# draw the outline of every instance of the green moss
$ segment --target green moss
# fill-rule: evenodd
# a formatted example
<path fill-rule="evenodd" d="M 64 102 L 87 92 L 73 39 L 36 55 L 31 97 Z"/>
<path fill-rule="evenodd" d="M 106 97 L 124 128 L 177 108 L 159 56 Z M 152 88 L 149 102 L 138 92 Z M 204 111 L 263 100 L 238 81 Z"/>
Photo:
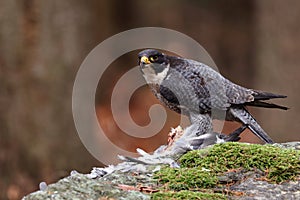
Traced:
<path fill-rule="evenodd" d="M 157 172 L 154 177 L 156 179 L 162 184 L 164 184 L 165 189 L 175 190 L 176 191 L 193 189 L 202 188 L 209 188 L 213 187 L 217 184 L 218 180 L 216 176 L 206 171 L 202 171 L 201 169 L 197 168 L 192 168 L 188 169 L 184 168 L 172 168 L 166 167 Z"/>
<path fill-rule="evenodd" d="M 265 173 L 265 177 L 268 181 L 279 183 L 288 180 L 292 180 L 300 176 L 300 152 L 296 150 L 282 148 L 270 145 L 263 145 L 239 143 L 230 142 L 228 143 L 218 144 L 208 148 L 189 152 L 181 157 L 179 160 L 181 166 L 179 169 L 175 168 L 166 167 L 157 172 L 154 177 L 158 182 L 163 192 L 152 194 L 152 199 L 226 199 L 224 195 L 207 193 L 195 192 L 200 190 L 207 189 L 211 191 L 217 186 L 221 186 L 221 182 L 218 181 L 218 177 L 220 177 L 230 170 L 241 169 L 249 170 L 254 169 L 259 169 Z"/>
<path fill-rule="evenodd" d="M 267 177 L 270 181 L 281 182 L 295 178 L 300 172 L 300 155 L 299 151 L 288 149 L 284 149 L 270 145 L 247 144 L 241 143 L 227 142 L 229 143 L 218 144 L 208 149 L 189 152 L 180 158 L 181 168 L 192 168 L 197 167 L 209 169 L 213 173 L 218 173 L 225 172 L 232 169 L 236 169 L 240 168 L 249 169 L 257 168 L 265 172 Z"/>
<path fill-rule="evenodd" d="M 182 199 L 189 200 L 208 200 L 206 199 L 213 200 L 225 200 L 228 198 L 224 195 L 220 194 L 212 194 L 208 193 L 198 192 L 187 191 L 183 190 L 184 191 L 176 192 L 162 192 L 154 193 L 151 198 L 151 199 L 156 200 L 164 200 L 169 199 L 184 200 Z"/>

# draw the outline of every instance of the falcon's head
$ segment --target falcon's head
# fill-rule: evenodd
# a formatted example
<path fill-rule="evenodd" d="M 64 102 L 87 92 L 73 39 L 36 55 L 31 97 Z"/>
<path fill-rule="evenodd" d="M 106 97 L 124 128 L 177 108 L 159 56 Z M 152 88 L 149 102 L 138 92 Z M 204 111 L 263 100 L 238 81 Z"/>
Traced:
<path fill-rule="evenodd" d="M 139 65 L 145 79 L 146 79 L 147 83 L 156 84 L 161 84 L 161 83 L 167 75 L 170 66 L 168 58 L 166 55 L 156 50 L 152 49 L 147 49 L 142 51 L 138 54 L 139 60 Z"/>

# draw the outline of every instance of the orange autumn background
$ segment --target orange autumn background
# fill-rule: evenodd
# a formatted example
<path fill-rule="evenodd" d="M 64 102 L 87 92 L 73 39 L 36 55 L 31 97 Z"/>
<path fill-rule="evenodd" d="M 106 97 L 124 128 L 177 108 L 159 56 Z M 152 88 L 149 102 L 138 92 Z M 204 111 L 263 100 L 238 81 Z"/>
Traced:
<path fill-rule="evenodd" d="M 292 108 L 286 111 L 263 109 L 251 109 L 251 111 L 268 134 L 277 142 L 299 140 L 300 86 L 299 82 L 300 64 L 300 2 L 295 0 L 279 1 L 253 0 L 202 0 L 146 1 L 130 0 L 126 1 L 108 0 L 101 1 L 65 0 L 40 1 L 36 0 L 0 1 L 0 199 L 19 199 L 30 192 L 38 190 L 38 184 L 44 180 L 48 185 L 67 175 L 74 169 L 82 173 L 87 173 L 95 166 L 103 166 L 85 148 L 78 137 L 72 117 L 72 89 L 77 70 L 89 52 L 102 41 L 119 32 L 134 28 L 150 26 L 169 28 L 183 33 L 193 38 L 205 48 L 214 60 L 223 75 L 234 82 L 247 87 L 288 95 L 287 99 L 273 101 Z M 176 127 L 179 122 L 179 115 L 166 109 L 168 116 L 165 126 L 157 135 L 147 139 L 129 137 L 119 129 L 112 117 L 110 106 L 111 92 L 119 78 L 131 68 L 137 65 L 137 50 L 123 55 L 111 64 L 100 81 L 95 100 L 99 122 L 112 142 L 121 148 L 134 152 L 137 147 L 150 151 L 167 142 L 167 135 L 171 127 Z M 159 103 L 146 86 L 136 90 L 130 101 L 130 112 L 133 119 L 138 125 L 145 126 L 150 122 L 148 112 L 151 105 Z M 242 141 L 256 143 L 261 143 L 253 134 L 243 133 Z M 223 132 L 228 133 L 239 125 L 236 123 L 226 123 Z"/>

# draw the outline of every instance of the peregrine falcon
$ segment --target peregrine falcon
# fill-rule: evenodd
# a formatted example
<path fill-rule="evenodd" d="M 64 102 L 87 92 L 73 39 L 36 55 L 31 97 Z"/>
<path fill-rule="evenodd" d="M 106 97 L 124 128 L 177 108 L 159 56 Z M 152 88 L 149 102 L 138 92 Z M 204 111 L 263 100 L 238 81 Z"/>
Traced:
<path fill-rule="evenodd" d="M 285 98 L 285 96 L 262 91 L 245 88 L 234 83 L 225 78 L 219 73 L 210 67 L 200 62 L 175 56 L 170 56 L 153 49 L 147 49 L 142 51 L 138 54 L 139 60 L 139 65 L 143 76 L 157 98 L 170 109 L 176 112 L 189 116 L 191 123 L 197 123 L 197 119 L 193 118 L 199 114 L 209 115 L 213 118 L 223 118 L 213 113 L 221 111 L 225 113 L 223 117 L 226 121 L 236 121 L 245 125 L 258 137 L 267 143 L 273 143 L 272 139 L 266 133 L 248 111 L 246 106 L 250 106 L 270 108 L 275 108 L 287 110 L 287 107 L 282 106 L 270 103 L 264 101 L 275 98 Z"/>

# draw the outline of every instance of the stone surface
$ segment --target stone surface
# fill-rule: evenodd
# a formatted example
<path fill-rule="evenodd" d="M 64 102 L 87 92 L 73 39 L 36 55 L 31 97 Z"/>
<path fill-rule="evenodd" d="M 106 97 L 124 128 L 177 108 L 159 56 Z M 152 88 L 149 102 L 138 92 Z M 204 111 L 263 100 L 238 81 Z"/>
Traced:
<path fill-rule="evenodd" d="M 153 180 L 154 173 L 160 170 L 162 166 L 168 166 L 172 167 L 171 163 L 172 159 L 164 155 L 166 158 L 158 158 L 158 155 L 151 155 L 141 151 L 143 159 L 139 158 L 132 158 L 120 157 L 125 161 L 115 166 L 110 166 L 106 168 L 94 168 L 90 174 L 81 174 L 73 171 L 70 176 L 64 178 L 53 184 L 47 185 L 42 182 L 40 185 L 40 190 L 32 193 L 24 197 L 23 200 L 56 199 L 86 199 L 90 200 L 95 199 L 99 200 L 110 199 L 150 199 L 152 194 L 160 190 L 157 180 Z M 231 199 L 246 199 L 244 200 L 266 199 L 270 200 L 274 199 L 300 199 L 300 181 L 299 176 L 296 180 L 284 182 L 279 184 L 266 181 L 262 171 L 257 169 L 249 170 L 245 170 L 241 169 L 227 172 L 218 177 L 219 184 L 213 188 L 199 189 L 199 193 L 217 194 L 218 199 L 230 198 Z M 292 142 L 281 144 L 274 144 L 282 148 L 286 148 L 299 149 L 300 142 Z M 147 155 L 153 163 L 147 162 Z M 162 199 L 153 196 L 151 197 L 155 199 Z M 198 192 L 193 189 L 192 193 Z"/>

